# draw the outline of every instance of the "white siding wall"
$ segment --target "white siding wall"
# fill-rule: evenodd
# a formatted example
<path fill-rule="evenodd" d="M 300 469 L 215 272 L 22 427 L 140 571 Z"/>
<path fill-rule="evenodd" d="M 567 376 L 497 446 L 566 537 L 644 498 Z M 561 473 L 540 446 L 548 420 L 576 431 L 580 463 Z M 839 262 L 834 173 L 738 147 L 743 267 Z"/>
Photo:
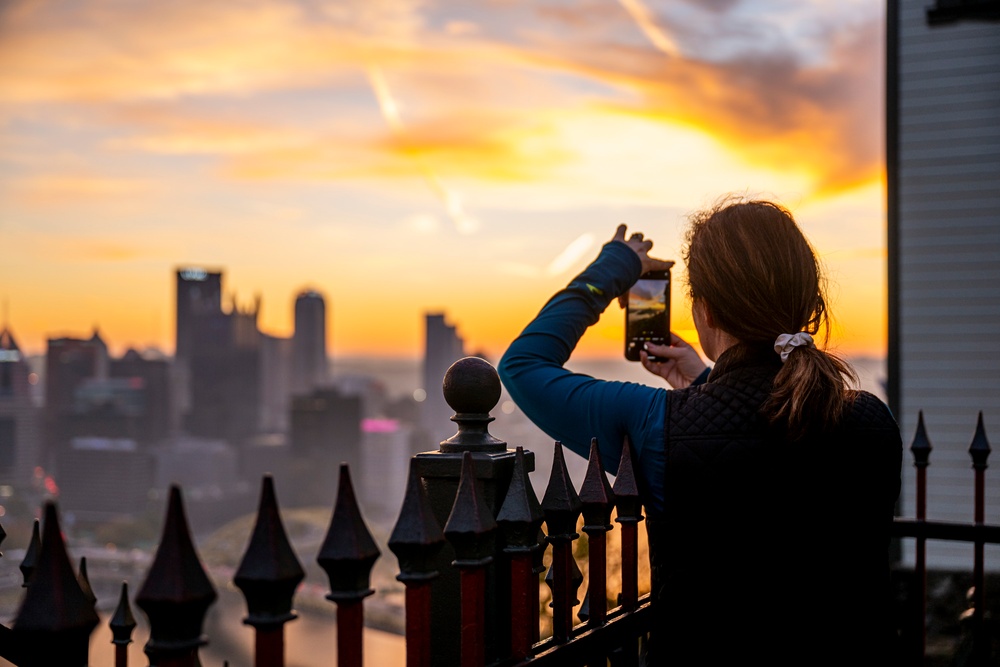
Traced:
<path fill-rule="evenodd" d="M 973 473 L 968 452 L 980 410 L 994 451 L 987 474 L 987 523 L 1000 523 L 1000 23 L 968 22 L 929 27 L 924 16 L 929 0 L 900 1 L 899 52 L 899 283 L 900 423 L 906 448 L 911 443 L 921 409 L 933 448 L 928 471 L 928 519 L 967 522 L 973 520 Z M 972 545 L 928 542 L 928 565 L 972 569 Z M 907 449 L 904 456 L 903 516 L 915 517 L 913 459 Z M 987 547 L 987 563 L 990 570 L 1000 570 L 1000 547 Z M 907 557 L 912 561 L 911 543 Z"/>

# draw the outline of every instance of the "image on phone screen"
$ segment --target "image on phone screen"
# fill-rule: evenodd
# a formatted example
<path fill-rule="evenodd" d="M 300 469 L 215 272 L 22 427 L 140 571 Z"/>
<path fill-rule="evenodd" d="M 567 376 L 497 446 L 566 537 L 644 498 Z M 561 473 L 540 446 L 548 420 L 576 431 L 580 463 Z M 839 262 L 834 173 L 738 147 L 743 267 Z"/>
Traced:
<path fill-rule="evenodd" d="M 648 274 L 638 280 L 629 291 L 626 312 L 626 358 L 632 361 L 637 361 L 644 342 L 663 344 L 669 339 L 669 295 L 670 285 L 669 274 L 662 272 L 658 275 Z"/>

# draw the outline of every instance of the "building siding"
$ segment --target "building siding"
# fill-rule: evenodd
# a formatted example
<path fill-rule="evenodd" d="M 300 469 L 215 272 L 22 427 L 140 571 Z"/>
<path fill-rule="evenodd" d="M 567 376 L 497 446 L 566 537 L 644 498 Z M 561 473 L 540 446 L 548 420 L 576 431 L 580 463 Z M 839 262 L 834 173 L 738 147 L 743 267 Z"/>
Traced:
<path fill-rule="evenodd" d="M 970 21 L 930 27 L 926 20 L 927 1 L 898 0 L 897 32 L 896 81 L 889 81 L 898 112 L 895 122 L 897 154 L 888 162 L 895 167 L 896 197 L 890 197 L 897 245 L 895 288 L 896 335 L 890 345 L 898 345 L 897 410 L 905 446 L 910 445 L 921 410 L 933 449 L 928 474 L 928 519 L 968 522 L 973 519 L 973 472 L 968 452 L 979 412 L 983 413 L 987 437 L 1000 444 L 1000 24 Z M 930 567 L 970 569 L 972 545 L 929 542 L 928 563 Z M 994 453 L 993 470 L 988 470 L 986 522 L 1000 523 L 1000 466 Z M 901 510 L 904 516 L 915 516 L 915 475 L 910 455 L 905 457 Z M 1000 549 L 987 548 L 987 568 L 1000 571 Z M 913 562 L 913 547 L 904 543 L 904 559 Z"/>

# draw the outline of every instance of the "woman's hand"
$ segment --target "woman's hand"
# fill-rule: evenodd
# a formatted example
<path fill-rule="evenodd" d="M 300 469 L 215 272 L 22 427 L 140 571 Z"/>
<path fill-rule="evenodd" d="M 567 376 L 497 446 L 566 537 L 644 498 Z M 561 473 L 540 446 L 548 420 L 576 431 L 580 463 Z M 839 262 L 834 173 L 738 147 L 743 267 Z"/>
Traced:
<path fill-rule="evenodd" d="M 646 343 L 644 350 L 640 352 L 640 361 L 646 370 L 665 379 L 673 388 L 678 389 L 687 387 L 708 367 L 702 360 L 694 348 L 671 331 L 671 345 L 663 345 Z M 657 357 L 660 361 L 653 361 L 649 359 L 650 355 Z"/>
<path fill-rule="evenodd" d="M 646 240 L 641 232 L 634 233 L 626 239 L 626 232 L 627 226 L 623 224 L 618 226 L 613 241 L 619 241 L 626 244 L 638 255 L 642 265 L 642 274 L 656 270 L 665 270 L 669 269 L 673 266 L 674 262 L 654 258 L 647 255 L 654 243 L 650 240 Z"/>
<path fill-rule="evenodd" d="M 674 261 L 667 261 L 651 257 L 647 254 L 654 244 L 651 240 L 646 240 L 641 232 L 634 233 L 626 239 L 626 224 L 618 225 L 615 235 L 612 240 L 624 243 L 637 254 L 641 262 L 641 275 L 650 271 L 661 270 L 668 270 L 674 265 Z M 623 308 L 627 307 L 628 292 L 618 296 L 619 306 Z"/>

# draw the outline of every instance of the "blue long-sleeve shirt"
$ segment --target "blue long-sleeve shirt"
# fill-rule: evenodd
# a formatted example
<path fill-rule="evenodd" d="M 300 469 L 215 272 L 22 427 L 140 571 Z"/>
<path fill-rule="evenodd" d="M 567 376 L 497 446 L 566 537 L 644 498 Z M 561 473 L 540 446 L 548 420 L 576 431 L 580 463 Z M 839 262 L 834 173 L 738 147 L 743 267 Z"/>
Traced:
<path fill-rule="evenodd" d="M 503 384 L 518 407 L 545 433 L 579 455 L 588 456 L 592 438 L 596 438 L 604 467 L 610 474 L 617 474 L 624 438 L 628 434 L 637 461 L 636 474 L 648 512 L 662 513 L 664 493 L 665 432 L 664 427 L 667 391 L 632 382 L 607 381 L 572 372 L 563 367 L 586 329 L 597 322 L 608 305 L 636 282 L 641 272 L 641 263 L 636 253 L 623 243 L 613 241 L 604 245 L 597 259 L 563 289 L 550 299 L 535 318 L 511 344 L 501 359 L 498 370 Z"/>

